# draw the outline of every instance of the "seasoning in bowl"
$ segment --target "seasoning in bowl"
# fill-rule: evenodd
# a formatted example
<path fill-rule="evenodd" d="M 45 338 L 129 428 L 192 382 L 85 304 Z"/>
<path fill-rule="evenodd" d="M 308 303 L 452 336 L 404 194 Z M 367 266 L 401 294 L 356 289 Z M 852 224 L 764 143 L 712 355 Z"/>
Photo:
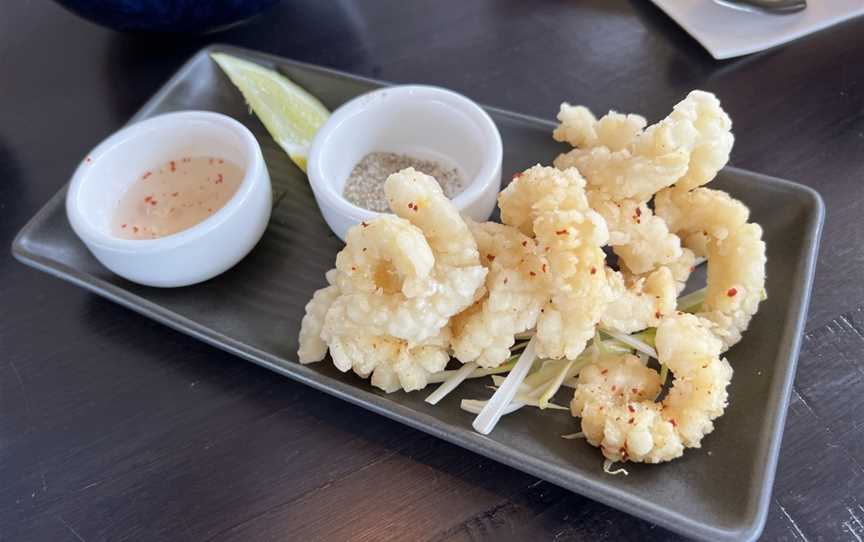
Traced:
<path fill-rule="evenodd" d="M 223 207 L 236 192 L 244 176 L 243 170 L 235 164 L 220 158 L 210 157 L 182 157 L 142 173 L 129 187 L 121 197 L 112 219 L 111 230 L 116 237 L 127 239 L 155 239 L 185 230 L 201 222 Z"/>
<path fill-rule="evenodd" d="M 343 197 L 353 204 L 371 211 L 388 212 L 389 208 L 384 191 L 384 182 L 390 175 L 407 168 L 411 167 L 435 178 L 439 183 L 445 195 L 452 199 L 464 189 L 462 176 L 457 167 L 450 167 L 434 160 L 424 160 L 407 155 L 388 152 L 371 152 L 365 156 L 354 166 L 345 183 L 343 190 Z"/>

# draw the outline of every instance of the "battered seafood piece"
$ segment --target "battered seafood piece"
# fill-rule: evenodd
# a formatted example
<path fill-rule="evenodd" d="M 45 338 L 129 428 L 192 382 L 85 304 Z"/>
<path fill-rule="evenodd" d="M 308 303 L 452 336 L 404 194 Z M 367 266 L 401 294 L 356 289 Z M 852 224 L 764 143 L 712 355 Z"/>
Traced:
<path fill-rule="evenodd" d="M 675 282 L 676 289 L 676 293 L 679 294 L 686 288 L 687 282 L 694 269 L 697 262 L 696 253 L 686 246 L 682 248 L 681 255 L 669 263 L 661 266 L 670 271 Z M 621 272 L 632 281 L 642 278 L 647 278 L 651 273 L 636 274 L 631 271 L 623 261 L 619 261 Z M 686 241 L 681 243 L 686 245 Z"/>
<path fill-rule="evenodd" d="M 758 311 L 758 306 L 765 294 L 765 284 L 766 246 L 762 238 L 762 229 L 758 224 L 748 223 L 735 231 L 722 240 L 713 240 L 708 246 L 708 266 L 707 289 L 702 311 L 699 315 L 714 322 L 714 331 L 724 343 L 724 350 L 739 342 L 742 334 L 747 328 L 752 317 Z"/>
<path fill-rule="evenodd" d="M 687 247 L 685 243 L 681 256 L 671 263 L 666 266 L 671 272 L 676 282 L 677 295 L 683 291 L 690 276 L 695 269 L 696 261 L 696 255 L 694 251 Z"/>
<path fill-rule="evenodd" d="M 634 114 L 623 114 L 612 111 L 598 120 L 589 109 L 583 106 L 572 106 L 567 103 L 562 103 L 558 115 L 559 125 L 553 132 L 553 137 L 556 141 L 568 143 L 574 147 L 579 148 L 605 147 L 613 152 L 622 150 L 630 146 L 646 127 L 647 121 L 644 117 Z"/>
<path fill-rule="evenodd" d="M 543 167 L 538 164 L 521 173 L 515 175 L 512 182 L 499 194 L 498 202 L 503 223 L 517 228 L 525 235 L 531 237 L 535 236 L 534 221 L 543 213 L 560 210 L 590 210 L 585 192 L 585 180 L 575 168 L 560 170 L 549 167 Z"/>
<path fill-rule="evenodd" d="M 664 316 L 675 312 L 677 296 L 677 284 L 671 270 L 665 267 L 661 267 L 644 277 L 629 277 L 629 285 L 625 280 L 625 275 L 607 268 L 607 274 L 613 294 L 612 300 L 605 309 L 600 322 L 603 328 L 627 334 L 633 333 L 651 327 L 656 327 Z"/>
<path fill-rule="evenodd" d="M 435 179 L 412 168 L 407 168 L 390 176 L 385 182 L 384 188 L 391 210 L 397 215 L 407 220 L 420 229 L 435 254 L 436 264 L 442 268 L 468 269 L 472 273 L 482 272 L 477 245 L 466 223 L 455 206 L 445 195 Z"/>
<path fill-rule="evenodd" d="M 343 371 L 352 370 L 364 379 L 372 374 L 372 384 L 390 392 L 400 387 L 408 391 L 425 387 L 428 374 L 442 370 L 448 362 L 447 339 L 448 310 L 456 312 L 473 300 L 473 292 L 461 297 L 437 280 L 433 254 L 419 229 L 402 219 L 391 215 L 383 215 L 375 220 L 349 230 L 346 247 L 337 257 L 337 269 L 333 278 L 339 293 L 327 309 L 319 339 L 328 346 L 335 366 Z M 317 344 L 301 334 L 300 351 L 311 350 L 306 344 Z M 317 350 L 322 355 L 317 359 L 307 357 L 307 362 L 322 360 L 324 352 Z"/>
<path fill-rule="evenodd" d="M 709 182 L 726 163 L 734 141 L 731 131 L 731 120 L 721 107 L 718 99 L 711 93 L 695 90 L 675 106 L 669 116 L 641 132 L 636 129 L 645 125 L 644 118 L 633 115 L 625 116 L 612 112 L 599 121 L 592 121 L 593 116 L 587 109 L 563 104 L 558 117 L 562 124 L 552 133 L 556 141 L 566 141 L 577 148 L 556 158 L 554 165 L 559 168 L 576 167 L 586 178 L 591 190 L 598 190 L 614 201 L 633 199 L 639 202 L 647 201 L 659 190 L 677 183 L 680 190 L 685 191 Z"/>
<path fill-rule="evenodd" d="M 675 376 L 672 387 L 663 402 L 655 402 L 661 383 L 658 373 L 630 354 L 605 356 L 581 371 L 571 405 L 571 414 L 582 418 L 582 430 L 589 443 L 600 448 L 604 456 L 611 461 L 627 461 L 657 463 L 674 459 L 682 455 L 685 448 L 700 447 L 702 438 L 713 430 L 713 420 L 722 415 L 727 403 L 727 387 L 731 380 L 732 370 L 728 362 L 720 358 L 721 342 L 710 332 L 710 323 L 693 315 L 676 314 L 663 320 L 657 330 L 656 341 L 660 362 L 666 364 Z"/>
<path fill-rule="evenodd" d="M 684 193 L 689 189 L 709 182 L 728 160 L 734 139 L 731 133 L 731 121 L 714 95 L 701 91 L 694 91 L 677 104 L 669 116 L 644 130 L 645 122 L 642 117 L 611 112 L 597 121 L 585 107 L 563 104 L 559 116 L 560 124 L 553 134 L 555 140 L 568 142 L 577 148 L 556 158 L 555 167 L 577 167 L 587 180 L 589 187 L 588 193 L 591 206 L 605 218 L 610 232 L 610 245 L 630 273 L 643 275 L 661 266 L 674 266 L 679 283 L 687 282 L 685 273 L 689 256 L 683 253 L 675 228 L 656 217 L 646 204 L 659 190 L 675 185 L 675 190 Z"/>
<path fill-rule="evenodd" d="M 662 418 L 662 407 L 653 401 L 660 391 L 662 385 L 658 372 L 646 366 L 637 356 L 625 355 L 606 355 L 581 370 L 571 404 L 571 415 L 581 418 L 581 430 L 590 445 L 600 447 L 604 456 L 614 461 L 620 461 L 626 457 L 634 461 L 657 462 L 674 459 L 683 453 L 683 446 L 675 434 L 674 427 Z"/>
<path fill-rule="evenodd" d="M 725 192 L 701 187 L 688 192 L 679 191 L 677 186 L 657 193 L 654 203 L 656 214 L 665 221 L 669 229 L 685 239 L 694 234 L 700 233 L 716 240 L 723 240 L 732 232 L 747 223 L 749 216 L 749 209 L 742 203 Z M 696 250 L 705 250 L 699 242 L 695 243 Z"/>
<path fill-rule="evenodd" d="M 610 233 L 609 243 L 619 258 L 621 263 L 630 273 L 637 274 L 648 273 L 661 266 L 675 264 L 683 255 L 680 238 L 670 231 L 662 219 L 654 215 L 646 203 L 639 203 L 634 200 L 624 200 L 620 203 L 609 200 L 597 200 L 591 197 L 591 207 L 599 213 L 606 220 Z"/>
<path fill-rule="evenodd" d="M 327 312 L 340 293 L 334 283 L 336 279 L 336 270 L 329 270 L 326 275 L 327 280 L 330 285 L 315 292 L 312 298 L 305 307 L 305 314 L 301 322 L 301 327 L 299 335 L 299 344 L 298 355 L 299 361 L 303 364 L 320 361 L 325 357 L 328 348 L 321 336 L 325 317 Z"/>
<path fill-rule="evenodd" d="M 551 248 L 548 252 L 549 269 L 552 274 L 550 299 L 542 310 L 537 322 L 537 353 L 539 357 L 576 359 L 582 352 L 588 340 L 594 336 L 595 327 L 612 295 L 605 276 L 605 254 L 600 247 L 604 245 L 607 233 L 602 218 L 592 212 L 568 211 L 554 213 L 550 216 L 541 217 L 536 223 L 538 244 Z"/>
<path fill-rule="evenodd" d="M 664 320 L 658 328 L 655 340 L 660 362 L 668 366 L 675 378 L 668 395 L 663 402 L 663 418 L 673 424 L 685 447 L 699 447 L 703 437 L 713 431 L 713 420 L 722 415 L 727 404 L 727 388 L 732 379 L 733 370 L 725 358 L 720 358 L 722 345 L 713 335 L 705 321 L 696 316 L 687 314 L 676 315 Z"/>
<path fill-rule="evenodd" d="M 537 165 L 519 174 L 499 196 L 499 205 L 504 223 L 517 227 L 527 235 L 533 235 L 539 252 L 548 260 L 548 272 L 542 275 L 548 283 L 549 300 L 542 310 L 537 322 L 537 355 L 541 357 L 575 359 L 583 351 L 588 340 L 594 336 L 594 329 L 612 295 L 605 273 L 605 255 L 601 248 L 608 240 L 608 233 L 604 219 L 589 207 L 584 191 L 585 181 L 575 168 L 560 170 Z"/>
<path fill-rule="evenodd" d="M 715 323 L 714 331 L 722 339 L 725 350 L 739 341 L 751 318 L 756 312 L 764 293 L 765 280 L 766 248 L 762 238 L 762 229 L 756 224 L 748 223 L 749 210 L 744 204 L 721 191 L 701 187 L 688 192 L 679 191 L 677 186 L 659 193 L 655 200 L 657 215 L 663 217 L 672 229 L 681 236 L 694 252 L 708 258 L 707 290 L 701 315 Z"/>
<path fill-rule="evenodd" d="M 393 210 L 411 218 L 417 225 L 397 216 L 383 215 L 349 229 L 345 247 L 336 257 L 336 271 L 331 278 L 340 295 L 331 301 L 323 320 L 319 337 L 328 346 L 335 365 L 344 372 L 351 368 L 362 377 L 372 376 L 372 384 L 388 391 L 394 391 L 396 379 L 405 391 L 424 388 L 429 373 L 442 371 L 448 361 L 449 319 L 480 298 L 487 270 L 480 264 L 477 247 L 467 226 L 433 179 L 409 169 L 391 176 L 385 184 L 385 190 L 393 207 L 408 197 L 412 206 Z M 323 356 L 321 345 L 313 335 L 319 325 L 321 308 L 333 293 L 319 293 L 320 303 L 310 303 L 310 313 L 300 338 L 301 358 L 307 362 L 320 360 Z"/>
<path fill-rule="evenodd" d="M 403 219 L 390 215 L 382 215 L 374 220 L 354 227 L 348 233 L 345 247 L 336 257 L 336 283 L 343 296 L 351 296 L 352 303 L 344 311 L 343 320 L 328 318 L 324 328 L 332 335 L 342 334 L 340 328 L 366 327 L 368 333 L 375 335 L 388 335 L 413 343 L 419 343 L 437 334 L 447 323 L 452 315 L 472 302 L 477 281 L 468 293 L 453 287 L 451 280 L 446 280 L 435 269 L 435 258 L 421 230 Z"/>
<path fill-rule="evenodd" d="M 490 222 L 480 224 L 468 221 L 468 225 L 480 250 L 480 259 L 489 271 L 486 278 L 487 295 L 451 320 L 452 339 L 451 344 L 455 357 L 464 363 L 474 362 L 483 367 L 496 367 L 510 357 L 515 335 L 534 327 L 541 310 L 547 299 L 546 286 L 540 275 L 548 268 L 545 259 L 535 253 L 535 243 L 514 227 Z"/>
<path fill-rule="evenodd" d="M 344 373 L 352 369 L 359 377 L 366 378 L 372 375 L 371 384 L 389 393 L 402 389 L 411 391 L 424 388 L 427 383 L 428 375 L 443 370 L 449 360 L 449 356 L 447 347 L 449 335 L 445 327 L 440 334 L 412 347 L 405 341 L 389 336 L 368 335 L 359 327 L 338 336 L 329 336 L 326 329 L 323 334 L 329 345 L 331 356 L 336 367 Z M 328 312 L 328 318 L 335 318 L 340 314 L 338 310 Z M 337 302 L 344 301 L 350 303 L 347 298 L 341 297 Z"/>

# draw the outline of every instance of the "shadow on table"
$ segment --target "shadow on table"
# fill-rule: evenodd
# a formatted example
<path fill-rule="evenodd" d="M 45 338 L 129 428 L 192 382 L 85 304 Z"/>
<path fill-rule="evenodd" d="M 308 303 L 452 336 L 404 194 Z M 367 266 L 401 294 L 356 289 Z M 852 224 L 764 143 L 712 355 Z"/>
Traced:
<path fill-rule="evenodd" d="M 0 246 L 7 250 L 18 230 L 23 226 L 36 202 L 30 199 L 35 199 L 31 190 L 31 185 L 27 183 L 19 159 L 15 154 L 12 147 L 0 137 L 0 176 L 3 180 L 0 184 L 0 234 Z M 6 258 L 0 258 L 0 270 L 7 260 Z"/>

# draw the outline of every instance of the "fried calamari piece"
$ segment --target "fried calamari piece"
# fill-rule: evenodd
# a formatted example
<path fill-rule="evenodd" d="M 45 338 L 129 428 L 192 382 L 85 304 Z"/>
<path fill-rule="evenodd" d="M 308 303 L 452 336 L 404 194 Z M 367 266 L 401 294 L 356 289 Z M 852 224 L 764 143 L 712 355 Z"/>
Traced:
<path fill-rule="evenodd" d="M 628 276 L 626 282 L 624 274 L 607 269 L 610 284 L 613 294 L 612 300 L 605 309 L 600 323 L 604 328 L 627 334 L 633 333 L 659 324 L 663 317 L 675 311 L 677 295 L 677 285 L 671 270 L 665 267 L 661 267 L 644 277 L 636 277 Z"/>
<path fill-rule="evenodd" d="M 320 303 L 311 303 L 308 324 L 303 332 L 301 348 L 306 359 L 313 360 L 321 354 L 321 344 L 313 339 L 320 324 L 319 338 L 328 346 L 335 365 L 342 371 L 352 370 L 364 377 L 372 375 L 372 384 L 392 392 L 397 380 L 403 389 L 410 390 L 425 387 L 429 373 L 443 370 L 448 360 L 449 330 L 448 325 L 451 317 L 468 307 L 481 296 L 487 271 L 480 263 L 476 244 L 464 221 L 433 179 L 409 169 L 391 176 L 385 184 L 385 190 L 392 205 L 400 204 L 402 198 L 410 197 L 411 207 L 403 211 L 414 223 L 398 216 L 384 215 L 351 228 L 347 234 L 346 246 L 336 257 L 336 273 L 330 278 L 339 292 L 335 299 L 328 299 L 333 293 L 328 291 Z M 321 325 L 320 313 L 325 303 L 330 301 Z"/>
<path fill-rule="evenodd" d="M 389 393 L 400 389 L 411 391 L 424 388 L 428 382 L 428 376 L 444 369 L 449 360 L 447 345 L 449 335 L 446 327 L 437 335 L 419 344 L 411 346 L 407 342 L 388 336 L 366 335 L 361 328 L 355 332 L 332 337 L 325 335 L 329 342 L 331 356 L 336 367 L 344 372 L 351 370 L 363 378 L 371 377 L 371 384 Z M 327 318 L 331 318 L 337 313 L 330 311 Z"/>
<path fill-rule="evenodd" d="M 534 222 L 538 216 L 546 212 L 560 210 L 572 210 L 583 211 L 590 210 L 585 193 L 585 181 L 577 169 L 557 170 L 553 168 L 536 165 L 514 176 L 513 180 L 499 195 L 498 201 L 503 223 L 517 228 L 525 235 L 531 237 L 535 235 Z"/>
<path fill-rule="evenodd" d="M 482 367 L 496 367 L 508 359 L 517 334 L 533 328 L 547 297 L 543 275 L 548 269 L 547 261 L 536 253 L 534 240 L 529 238 L 513 227 L 490 222 L 480 224 L 467 221 L 478 246 L 481 260 L 489 271 L 486 278 L 486 295 L 469 308 L 451 319 L 452 340 L 451 344 L 455 357 L 464 363 L 475 362 Z"/>
<path fill-rule="evenodd" d="M 732 346 L 740 340 L 765 293 L 766 246 L 762 238 L 762 229 L 757 224 L 749 223 L 749 208 L 725 192 L 700 187 L 688 192 L 680 192 L 676 187 L 657 194 L 655 205 L 657 212 L 696 254 L 703 255 L 708 259 L 707 291 L 701 315 L 715 323 L 714 330 L 724 343 L 724 349 Z"/>
<path fill-rule="evenodd" d="M 662 219 L 654 215 L 648 205 L 634 200 L 624 200 L 620 202 L 614 202 L 610 200 L 600 200 L 590 197 L 591 205 L 606 221 L 610 234 L 609 242 L 622 265 L 634 274 L 648 273 L 661 266 L 672 264 L 682 257 L 682 249 L 679 237 L 670 231 Z"/>
<path fill-rule="evenodd" d="M 677 294 L 681 294 L 687 286 L 687 282 L 691 274 L 695 271 L 697 263 L 697 257 L 693 250 L 686 248 L 682 248 L 681 256 L 668 263 L 663 264 L 662 267 L 667 269 L 671 272 L 675 282 L 676 290 Z M 632 281 L 641 278 L 646 278 L 654 271 L 640 274 L 633 273 L 622 260 L 618 260 L 621 272 Z"/>
<path fill-rule="evenodd" d="M 658 328 L 655 340 L 660 362 L 668 366 L 674 377 L 673 385 L 663 403 L 663 417 L 675 426 L 677 433 L 686 447 L 699 447 L 703 437 L 714 430 L 713 420 L 722 415 L 727 404 L 727 388 L 734 372 L 726 360 L 720 358 L 722 344 L 712 333 L 708 322 L 696 316 L 687 314 L 677 314 L 664 320 Z"/>
<path fill-rule="evenodd" d="M 556 141 L 568 143 L 574 147 L 580 148 L 604 147 L 612 151 L 620 151 L 630 146 L 646 127 L 647 122 L 644 117 L 634 114 L 622 114 L 612 111 L 598 120 L 588 108 L 579 105 L 573 106 L 564 102 L 560 107 L 558 118 L 560 124 L 553 132 L 553 137 Z"/>
<path fill-rule="evenodd" d="M 459 267 L 475 268 L 480 267 L 477 245 L 466 223 L 453 203 L 446 197 L 437 181 L 432 177 L 411 168 L 407 168 L 390 176 L 385 182 L 384 188 L 391 210 L 397 215 L 407 220 L 421 230 L 435 255 L 436 263 L 440 268 Z"/>
<path fill-rule="evenodd" d="M 584 349 L 587 342 L 594 334 L 594 329 L 611 295 L 604 270 L 606 257 L 601 248 L 608 242 L 608 233 L 604 219 L 589 207 L 585 193 L 585 181 L 575 169 L 560 170 L 537 165 L 519 174 L 499 196 L 503 223 L 519 228 L 525 234 L 534 237 L 539 252 L 548 260 L 549 268 L 546 276 L 549 300 L 542 310 L 537 322 L 537 355 L 541 357 L 575 359 Z"/>
<path fill-rule="evenodd" d="M 732 376 L 732 369 L 726 360 L 720 358 L 721 342 L 710 332 L 710 322 L 688 314 L 676 314 L 663 320 L 657 330 L 656 343 L 660 361 L 668 366 L 674 375 L 673 386 L 662 403 L 654 402 L 661 385 L 659 374 L 632 355 L 609 355 L 584 368 L 580 373 L 571 406 L 572 415 L 582 418 L 582 429 L 589 443 L 600 448 L 608 460 L 656 463 L 671 460 L 681 456 L 685 448 L 700 447 L 702 439 L 714 429 L 713 421 L 724 413 L 727 402 L 727 388 Z"/>
<path fill-rule="evenodd" d="M 714 331 L 724 343 L 724 350 L 740 341 L 742 333 L 746 330 L 752 317 L 756 314 L 760 302 L 765 294 L 766 245 L 762 239 L 762 229 L 758 224 L 748 223 L 729 234 L 722 240 L 712 240 L 708 246 L 708 266 L 707 289 L 702 311 L 699 315 L 715 323 Z"/>
<path fill-rule="evenodd" d="M 644 126 L 644 119 L 636 116 L 626 116 L 613 112 L 592 123 L 593 115 L 583 108 L 564 105 L 559 115 L 560 124 L 553 134 L 556 140 L 570 142 L 576 148 L 556 158 L 554 165 L 561 169 L 576 167 L 587 179 L 590 189 L 599 191 L 614 201 L 633 199 L 639 202 L 648 201 L 657 191 L 677 183 L 681 190 L 687 190 L 709 182 L 728 160 L 734 139 L 731 133 L 731 121 L 714 95 L 703 91 L 693 91 L 683 100 L 674 106 L 672 113 L 656 124 L 637 132 L 637 127 Z"/>
<path fill-rule="evenodd" d="M 403 219 L 390 215 L 382 215 L 372 221 L 354 227 L 348 232 L 346 246 L 336 257 L 336 284 L 344 296 L 352 296 L 352 306 L 345 310 L 346 326 L 363 325 L 371 335 L 388 335 L 413 343 L 419 343 L 437 334 L 448 322 L 450 317 L 472 303 L 475 290 L 481 285 L 486 272 L 478 265 L 479 270 L 448 269 L 449 275 L 437 270 L 434 256 L 421 230 Z M 459 284 L 461 279 L 467 280 L 468 285 Z M 331 328 L 331 333 L 338 334 L 338 330 Z"/>
<path fill-rule="evenodd" d="M 305 314 L 301 322 L 299 337 L 298 360 L 304 364 L 321 361 L 326 355 L 328 349 L 327 345 L 321 337 L 325 316 L 333 303 L 340 294 L 338 287 L 334 286 L 336 270 L 331 270 L 325 275 L 330 285 L 315 292 L 312 298 L 305 307 Z"/>
<path fill-rule="evenodd" d="M 741 202 L 733 198 L 727 192 L 701 187 L 688 192 L 678 191 L 677 187 L 658 192 L 654 202 L 656 215 L 662 218 L 667 224 L 669 229 L 685 240 L 691 235 L 700 233 L 717 240 L 723 240 L 733 231 L 746 224 L 749 219 L 749 209 Z M 701 246 L 697 243 L 697 249 Z"/>

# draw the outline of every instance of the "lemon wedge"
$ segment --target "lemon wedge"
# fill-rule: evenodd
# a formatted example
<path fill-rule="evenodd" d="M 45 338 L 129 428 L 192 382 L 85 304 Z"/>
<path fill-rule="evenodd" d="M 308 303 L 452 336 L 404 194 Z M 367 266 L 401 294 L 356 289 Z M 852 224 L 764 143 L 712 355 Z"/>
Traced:
<path fill-rule="evenodd" d="M 267 129 L 276 142 L 284 149 L 294 163 L 305 172 L 310 144 L 315 134 L 331 114 L 318 99 L 283 75 L 254 63 L 221 53 L 215 53 L 210 56 L 223 70 L 235 86 L 240 90 L 246 101 Z"/>

